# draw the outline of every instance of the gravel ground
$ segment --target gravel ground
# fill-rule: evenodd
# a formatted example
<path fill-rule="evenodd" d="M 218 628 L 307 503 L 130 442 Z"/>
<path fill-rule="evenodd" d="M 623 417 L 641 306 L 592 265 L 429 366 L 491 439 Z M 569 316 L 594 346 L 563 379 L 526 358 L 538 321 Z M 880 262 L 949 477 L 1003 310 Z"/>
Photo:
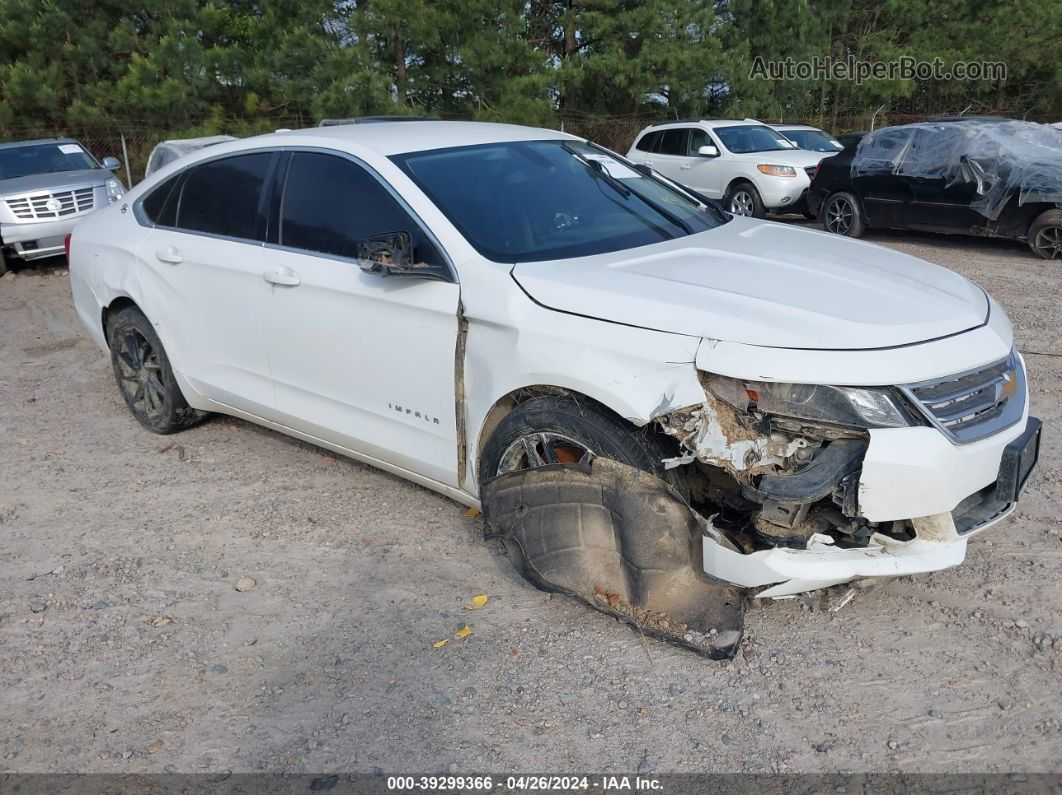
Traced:
<path fill-rule="evenodd" d="M 837 612 L 847 586 L 749 609 L 746 644 L 736 660 L 718 664 L 653 641 L 575 602 L 535 591 L 512 572 L 500 549 L 482 541 L 482 517 L 415 485 L 244 422 L 218 417 L 176 437 L 158 437 L 141 430 L 121 402 L 106 358 L 85 337 L 72 310 L 65 268 L 52 263 L 0 281 L 0 772 L 444 771 L 807 771 L 1058 771 L 1060 742 L 1062 455 L 1060 267 L 1037 260 L 1016 243 L 881 234 L 868 238 L 957 270 L 987 287 L 1009 311 L 1029 365 L 1034 410 L 1046 423 L 1041 467 L 1013 518 L 972 542 L 966 564 L 951 571 L 891 581 L 858 593 Z M 491 596 L 485 607 L 471 613 L 462 607 L 480 592 Z M 470 636 L 432 648 L 467 623 Z M 242 593 L 235 584 L 248 576 L 257 584 Z"/>

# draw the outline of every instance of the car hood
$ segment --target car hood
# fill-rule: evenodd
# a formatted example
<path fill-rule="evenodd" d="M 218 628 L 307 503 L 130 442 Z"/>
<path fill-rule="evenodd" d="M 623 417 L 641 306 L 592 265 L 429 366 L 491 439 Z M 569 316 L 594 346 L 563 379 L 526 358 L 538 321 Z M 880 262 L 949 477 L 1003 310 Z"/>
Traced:
<path fill-rule="evenodd" d="M 517 264 L 512 274 L 531 299 L 551 309 L 644 328 L 753 345 L 785 348 L 850 350 L 899 346 L 947 336 L 984 325 L 990 307 L 982 289 L 955 273 L 905 254 L 843 237 L 768 221 L 735 218 L 718 228 L 691 236 L 637 249 L 582 258 Z"/>
<path fill-rule="evenodd" d="M 88 185 L 100 185 L 113 176 L 109 170 L 101 169 L 92 169 L 45 173 L 0 180 L 0 195 L 8 195 L 25 193 L 44 190 L 52 191 Z"/>
<path fill-rule="evenodd" d="M 731 155 L 734 159 L 744 162 L 785 165 L 801 168 L 817 165 L 824 157 L 834 153 L 816 152 L 798 149 L 737 154 Z"/>

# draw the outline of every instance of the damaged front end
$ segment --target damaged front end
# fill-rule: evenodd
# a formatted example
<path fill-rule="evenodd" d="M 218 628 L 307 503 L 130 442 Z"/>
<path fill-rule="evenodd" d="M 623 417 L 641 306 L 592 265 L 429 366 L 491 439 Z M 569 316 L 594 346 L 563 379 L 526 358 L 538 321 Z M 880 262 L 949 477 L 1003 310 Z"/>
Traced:
<path fill-rule="evenodd" d="M 747 587 L 774 585 L 757 596 L 781 596 L 848 581 L 857 577 L 930 570 L 961 562 L 964 549 L 955 549 L 942 558 L 939 544 L 920 550 L 918 537 L 930 534 L 928 526 L 920 534 L 917 520 L 871 522 L 860 514 L 858 493 L 861 468 L 873 428 L 905 427 L 918 423 L 897 393 L 887 389 L 751 382 L 701 372 L 706 401 L 655 418 L 663 432 L 677 440 L 682 455 L 664 461 L 667 467 L 688 466 L 692 509 L 708 518 L 709 528 L 704 550 L 704 571 L 726 581 Z M 903 545 L 906 559 L 896 563 L 893 545 Z M 935 558 L 929 563 L 920 556 L 920 552 Z"/>

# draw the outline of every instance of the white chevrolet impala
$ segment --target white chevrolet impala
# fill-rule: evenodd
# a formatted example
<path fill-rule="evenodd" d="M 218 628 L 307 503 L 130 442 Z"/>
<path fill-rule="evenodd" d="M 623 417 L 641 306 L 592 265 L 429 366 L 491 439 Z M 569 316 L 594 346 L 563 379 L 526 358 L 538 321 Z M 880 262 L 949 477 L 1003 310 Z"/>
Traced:
<path fill-rule="evenodd" d="M 658 476 L 704 519 L 703 568 L 715 578 L 774 597 L 866 577 L 933 571 L 961 563 L 969 538 L 1010 513 L 1037 457 L 1040 423 L 1029 415 L 1025 371 L 1005 312 L 983 289 L 950 271 L 874 245 L 772 222 L 729 216 L 709 201 L 580 138 L 552 131 L 481 123 L 415 121 L 306 129 L 219 144 L 164 167 L 111 207 L 80 222 L 68 243 L 76 310 L 96 342 L 110 353 L 118 386 L 136 420 L 154 433 L 178 432 L 210 411 L 241 417 L 379 467 L 475 507 L 484 483 L 506 473 L 607 458 Z"/>

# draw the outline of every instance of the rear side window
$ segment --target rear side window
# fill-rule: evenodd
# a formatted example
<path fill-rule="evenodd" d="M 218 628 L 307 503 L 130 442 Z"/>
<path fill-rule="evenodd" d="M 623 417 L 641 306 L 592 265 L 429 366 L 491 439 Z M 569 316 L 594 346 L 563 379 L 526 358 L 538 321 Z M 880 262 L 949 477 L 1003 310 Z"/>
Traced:
<path fill-rule="evenodd" d="M 656 150 L 663 135 L 662 131 L 654 131 L 643 136 L 638 142 L 636 146 L 637 150 L 651 152 Z"/>
<path fill-rule="evenodd" d="M 177 186 L 183 174 L 178 174 L 168 179 L 158 186 L 143 199 L 141 205 L 143 214 L 152 225 L 171 227 L 176 226 L 176 215 L 179 191 Z"/>
<path fill-rule="evenodd" d="M 263 186 L 273 153 L 255 153 L 214 160 L 191 168 L 185 173 L 177 214 L 177 226 L 182 229 L 253 240 L 264 239 L 265 220 L 261 205 Z"/>
<path fill-rule="evenodd" d="M 663 137 L 658 151 L 660 154 L 675 155 L 681 156 L 686 154 L 686 142 L 688 130 L 683 128 L 678 129 L 670 129 L 663 131 Z"/>
<path fill-rule="evenodd" d="M 446 275 L 448 270 L 438 251 L 409 214 L 380 182 L 364 168 L 344 158 L 325 154 L 298 152 L 292 154 L 283 193 L 280 214 L 279 244 L 288 247 L 356 260 L 359 240 L 402 230 L 412 235 L 414 262 L 440 268 L 440 275 Z"/>

